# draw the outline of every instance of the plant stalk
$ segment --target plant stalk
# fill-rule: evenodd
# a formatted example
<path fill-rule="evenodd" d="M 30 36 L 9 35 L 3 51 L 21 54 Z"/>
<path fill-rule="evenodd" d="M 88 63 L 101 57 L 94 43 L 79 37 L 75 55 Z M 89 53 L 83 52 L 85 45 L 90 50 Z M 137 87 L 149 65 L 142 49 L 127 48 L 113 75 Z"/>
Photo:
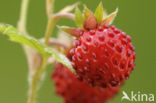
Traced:
<path fill-rule="evenodd" d="M 42 80 L 42 77 L 46 67 L 47 62 L 47 58 L 43 58 L 42 64 L 40 68 L 37 70 L 35 74 L 32 78 L 31 83 L 30 81 L 29 91 L 29 95 L 28 102 L 26 103 L 35 103 L 37 95 L 37 92 L 39 88 L 41 80 Z"/>
<path fill-rule="evenodd" d="M 51 33 L 52 33 L 55 25 L 58 20 L 62 18 L 69 18 L 73 20 L 74 20 L 74 15 L 70 13 L 58 13 L 60 14 L 55 14 L 54 16 L 54 14 L 49 17 L 48 18 L 48 22 L 45 34 L 45 44 L 48 45 L 49 45 L 49 41 L 51 37 Z"/>
<path fill-rule="evenodd" d="M 54 27 L 56 23 L 56 20 L 52 18 L 49 18 L 46 31 L 45 36 L 45 44 L 48 45 L 49 44 L 49 40 L 51 36 L 51 34 L 53 31 Z"/>
<path fill-rule="evenodd" d="M 43 57 L 43 62 L 42 60 L 41 67 L 39 69 L 37 68 L 36 72 L 31 78 L 29 90 L 29 94 L 28 101 L 27 103 L 35 103 L 37 95 L 37 92 L 39 88 L 41 80 L 42 80 L 43 74 L 45 71 L 48 59 L 49 58 Z M 54 1 L 52 0 L 47 0 L 47 16 L 49 16 L 48 18 L 48 22 L 45 36 L 45 44 L 48 45 L 51 34 L 55 25 L 55 22 L 53 18 L 50 18 L 53 16 L 50 16 L 50 13 L 54 12 L 53 11 Z"/>
<path fill-rule="evenodd" d="M 27 103 L 35 103 L 37 95 L 37 92 L 39 88 L 42 77 L 46 67 L 47 62 L 47 58 L 43 57 L 43 60 L 41 64 L 39 65 L 42 65 L 38 68 L 32 68 L 37 70 L 36 71 L 34 75 L 30 75 L 29 73 L 30 78 L 29 76 L 30 79 L 29 86 L 29 92 L 28 99 Z M 27 14 L 29 2 L 29 0 L 22 0 L 21 8 L 20 17 L 18 22 L 18 26 L 17 26 L 20 31 L 25 33 L 27 34 L 26 26 L 27 20 Z M 29 50 L 24 44 L 23 47 L 26 53 L 27 58 L 29 61 L 29 57 L 31 56 L 29 56 L 31 52 L 29 52 Z M 34 65 L 30 63 L 29 63 L 29 65 Z"/>
<path fill-rule="evenodd" d="M 47 57 L 42 57 L 42 61 L 39 65 L 38 63 L 39 66 L 35 68 L 29 68 L 30 71 L 30 69 L 34 69 L 36 70 L 34 74 L 32 75 L 29 74 L 30 81 L 29 82 L 29 92 L 28 99 L 27 103 L 35 103 L 37 96 L 37 92 L 39 88 L 41 80 L 42 80 L 43 74 L 45 71 L 48 59 Z M 47 11 L 48 21 L 46 30 L 45 35 L 45 44 L 48 45 L 49 45 L 49 41 L 55 25 L 58 20 L 59 19 L 63 17 L 72 18 L 73 20 L 73 15 L 67 13 L 65 14 L 61 14 L 53 16 L 54 0 L 47 0 Z M 29 0 L 22 0 L 20 16 L 18 24 L 18 27 L 19 31 L 20 31 L 27 34 L 26 26 L 27 20 L 27 15 Z M 29 67 L 32 67 L 30 66 L 35 64 L 30 63 L 32 58 L 30 56 L 32 52 L 30 51 L 29 50 L 24 44 L 23 47 L 24 49 L 29 63 Z"/>
<path fill-rule="evenodd" d="M 22 0 L 21 8 L 19 21 L 18 24 L 18 29 L 22 32 L 26 33 L 26 26 L 27 18 L 27 14 L 29 2 L 29 0 Z"/>

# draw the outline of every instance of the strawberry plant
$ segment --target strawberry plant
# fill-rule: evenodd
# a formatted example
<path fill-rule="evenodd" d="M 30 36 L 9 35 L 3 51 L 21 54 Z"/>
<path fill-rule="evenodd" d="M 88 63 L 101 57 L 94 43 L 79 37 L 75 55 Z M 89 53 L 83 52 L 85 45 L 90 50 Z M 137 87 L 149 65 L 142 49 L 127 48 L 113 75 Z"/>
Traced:
<path fill-rule="evenodd" d="M 110 26 L 117 15 L 118 9 L 114 12 L 108 15 L 103 9 L 102 1 L 99 5 L 94 13 L 84 6 L 84 13 L 81 12 L 78 7 L 79 3 L 67 6 L 58 12 L 54 14 L 54 0 L 46 0 L 47 27 L 43 38 L 37 39 L 31 36 L 27 30 L 26 26 L 27 24 L 27 12 L 29 0 L 23 0 L 21 7 L 20 19 L 19 19 L 17 27 L 14 27 L 8 24 L 0 23 L 0 32 L 5 35 L 8 36 L 11 41 L 16 42 L 21 44 L 25 52 L 26 56 L 28 60 L 29 74 L 29 90 L 28 99 L 27 103 L 36 103 L 36 99 L 39 88 L 42 80 L 44 80 L 44 72 L 46 71 L 46 67 L 50 64 L 55 64 L 54 71 L 51 77 L 54 81 L 56 88 L 56 93 L 63 97 L 65 103 L 105 103 L 117 94 L 120 88 L 124 83 L 125 80 L 129 78 L 130 74 L 135 67 L 134 63 L 136 58 L 135 49 L 131 41 L 131 37 L 124 32 L 118 29 L 114 26 Z M 57 22 L 58 21 L 63 18 L 68 18 L 73 20 L 77 23 L 77 28 L 73 28 L 65 26 L 58 26 L 59 32 L 55 38 L 52 34 Z M 75 9 L 75 14 L 70 12 Z"/>

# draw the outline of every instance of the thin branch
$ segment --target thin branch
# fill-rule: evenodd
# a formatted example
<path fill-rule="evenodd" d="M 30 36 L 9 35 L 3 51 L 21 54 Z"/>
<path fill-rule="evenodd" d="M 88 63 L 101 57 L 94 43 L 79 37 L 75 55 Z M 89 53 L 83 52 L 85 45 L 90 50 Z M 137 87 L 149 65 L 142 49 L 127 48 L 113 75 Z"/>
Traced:
<path fill-rule="evenodd" d="M 48 5 L 47 3 L 46 6 L 47 4 L 47 9 L 48 21 L 46 30 L 45 35 L 45 43 L 47 46 L 49 42 L 48 42 L 51 36 L 52 31 L 53 33 L 54 26 L 59 19 L 64 18 L 70 18 L 74 20 L 74 16 L 71 14 L 67 12 L 69 12 L 73 10 L 79 3 L 79 2 L 76 3 L 72 5 L 68 6 L 67 6 L 64 8 L 58 13 L 54 15 L 53 12 L 54 1 L 52 0 L 47 0 Z M 52 13 L 51 14 L 51 15 L 48 14 Z"/>
<path fill-rule="evenodd" d="M 63 18 L 69 18 L 73 20 L 74 20 L 74 15 L 71 13 L 60 13 L 56 14 L 52 16 L 50 16 L 52 17 L 48 19 L 47 30 L 46 28 L 45 39 L 45 44 L 48 45 L 49 45 L 49 40 L 51 36 L 51 34 L 53 31 L 55 25 L 57 21 Z"/>
<path fill-rule="evenodd" d="M 54 6 L 54 4 L 55 0 L 46 0 L 46 7 L 47 17 L 50 18 L 51 18 L 51 14 L 53 14 Z"/>
<path fill-rule="evenodd" d="M 51 38 L 50 37 L 49 42 L 48 44 L 52 46 L 57 46 L 61 47 L 65 49 L 68 49 L 68 47 L 62 43 L 57 40 L 58 39 Z M 46 41 L 43 39 L 39 40 L 43 43 Z"/>
<path fill-rule="evenodd" d="M 47 63 L 47 58 L 43 58 L 42 64 L 40 68 L 39 67 L 35 74 L 32 78 L 32 79 L 29 89 L 29 95 L 28 102 L 26 103 L 35 103 L 37 94 L 37 91 L 41 81 L 41 79 L 45 70 Z"/>
<path fill-rule="evenodd" d="M 51 17 L 48 21 L 48 22 L 45 34 L 45 44 L 48 45 L 49 45 L 49 40 L 51 36 L 51 34 L 53 31 L 54 27 L 56 23 L 56 22 L 57 21 L 52 18 Z"/>
<path fill-rule="evenodd" d="M 81 3 L 79 2 L 74 3 L 76 4 L 70 5 L 69 5 L 64 8 L 60 11 L 58 12 L 61 13 L 67 13 L 71 11 Z"/>
<path fill-rule="evenodd" d="M 21 10 L 20 14 L 20 18 L 18 24 L 18 29 L 22 32 L 26 33 L 26 26 L 27 18 L 27 14 L 28 8 L 29 0 L 22 0 Z"/>
<path fill-rule="evenodd" d="M 58 13 L 54 15 L 53 16 L 54 19 L 58 20 L 62 18 L 68 18 L 74 20 L 75 18 L 74 14 L 70 13 Z"/>

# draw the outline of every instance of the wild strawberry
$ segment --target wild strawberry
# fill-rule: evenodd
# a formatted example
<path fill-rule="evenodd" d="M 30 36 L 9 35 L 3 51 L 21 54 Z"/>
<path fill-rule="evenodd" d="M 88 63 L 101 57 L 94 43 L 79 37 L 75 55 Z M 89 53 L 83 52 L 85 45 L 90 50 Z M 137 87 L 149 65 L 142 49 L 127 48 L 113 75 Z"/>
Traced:
<path fill-rule="evenodd" d="M 67 68 L 61 64 L 60 63 L 56 65 L 54 72 L 52 75 L 52 79 L 53 79 L 56 86 L 56 90 L 57 94 L 61 95 L 64 99 L 65 103 L 106 103 L 107 100 L 112 98 L 114 95 L 118 93 L 119 87 L 120 86 L 116 87 L 102 88 L 94 87 L 96 88 L 91 87 L 87 84 L 84 82 L 78 81 L 75 74 L 73 73 Z"/>
<path fill-rule="evenodd" d="M 116 11 L 109 15 L 103 20 L 103 9 L 102 4 L 101 2 L 95 13 L 95 16 L 86 6 L 84 12 L 84 17 L 78 9 L 76 9 L 75 18 L 76 22 L 80 28 L 85 28 L 83 29 L 78 29 L 74 28 L 62 27 L 61 29 L 66 32 L 77 37 L 77 39 L 74 45 L 73 49 L 71 49 L 70 54 L 72 57 L 71 62 L 72 60 L 73 68 L 75 69 L 79 79 L 84 81 L 93 86 L 104 87 L 121 85 L 119 84 L 128 78 L 132 70 L 134 69 L 135 65 L 134 63 L 136 55 L 134 49 L 134 47 L 131 42 L 131 37 L 127 35 L 125 33 L 118 29 L 114 26 L 109 26 L 112 22 L 117 13 L 118 9 Z"/>

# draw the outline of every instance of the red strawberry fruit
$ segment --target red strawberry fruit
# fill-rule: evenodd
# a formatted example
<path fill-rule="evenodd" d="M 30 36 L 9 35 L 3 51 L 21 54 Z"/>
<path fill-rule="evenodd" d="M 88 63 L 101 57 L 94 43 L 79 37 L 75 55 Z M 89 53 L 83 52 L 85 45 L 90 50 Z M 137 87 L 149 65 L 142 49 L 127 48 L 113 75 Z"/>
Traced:
<path fill-rule="evenodd" d="M 112 98 L 114 95 L 118 93 L 119 87 L 111 87 L 105 88 L 91 87 L 87 84 L 84 82 L 80 82 L 82 81 L 77 80 L 76 75 L 70 71 L 70 70 L 60 63 L 58 63 L 55 68 L 54 73 L 52 75 L 52 79 L 53 79 L 56 86 L 56 90 L 57 94 L 61 95 L 63 98 L 65 103 L 106 103 L 107 100 Z"/>
<path fill-rule="evenodd" d="M 72 35 L 77 37 L 77 39 L 75 43 L 74 42 L 74 47 L 71 49 L 70 54 L 72 57 L 71 62 L 72 60 L 73 67 L 75 70 L 77 74 L 79 79 L 84 81 L 90 85 L 94 87 L 94 86 L 103 87 L 116 86 L 121 84 L 124 80 L 128 78 L 131 72 L 134 68 L 135 64 L 134 65 L 136 55 L 134 49 L 134 47 L 131 41 L 131 37 L 127 35 L 122 31 L 118 29 L 114 26 L 108 26 L 111 24 L 117 13 L 118 9 L 116 11 L 109 15 L 104 18 L 102 3 L 100 3 L 94 15 L 86 6 L 84 12 L 84 17 L 79 10 L 80 9 L 76 9 L 75 16 L 76 23 L 78 24 L 79 28 L 75 28 L 61 27 L 62 30 Z"/>

